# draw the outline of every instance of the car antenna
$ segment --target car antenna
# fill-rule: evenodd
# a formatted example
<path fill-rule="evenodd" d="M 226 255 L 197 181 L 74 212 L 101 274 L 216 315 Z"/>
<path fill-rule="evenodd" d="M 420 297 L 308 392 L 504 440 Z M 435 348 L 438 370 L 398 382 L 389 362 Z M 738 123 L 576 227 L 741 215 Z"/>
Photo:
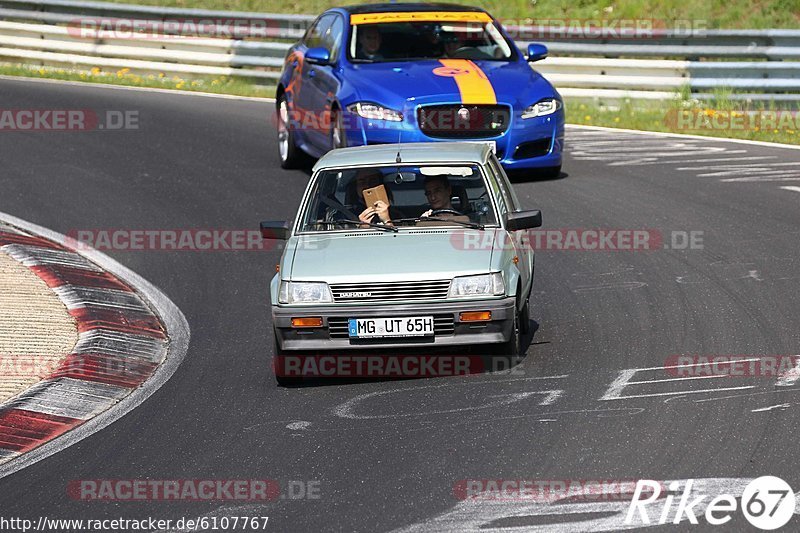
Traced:
<path fill-rule="evenodd" d="M 398 164 L 402 163 L 401 154 L 400 155 L 400 150 L 398 150 L 395 163 L 396 162 Z"/>

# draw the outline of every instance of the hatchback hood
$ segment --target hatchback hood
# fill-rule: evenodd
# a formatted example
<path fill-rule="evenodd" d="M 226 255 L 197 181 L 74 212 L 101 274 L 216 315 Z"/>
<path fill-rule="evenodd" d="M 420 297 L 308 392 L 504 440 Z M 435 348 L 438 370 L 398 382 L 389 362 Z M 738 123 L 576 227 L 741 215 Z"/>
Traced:
<path fill-rule="evenodd" d="M 426 229 L 402 230 L 398 233 L 362 231 L 345 234 L 329 235 L 307 235 L 293 238 L 287 243 L 286 260 L 291 253 L 293 259 L 287 279 L 298 281 L 325 281 L 329 283 L 356 282 L 379 282 L 446 279 L 461 275 L 478 274 L 491 271 L 492 246 L 485 246 L 465 248 L 465 230 Z M 475 231 L 474 240 L 486 243 L 485 239 L 496 239 L 494 230 L 485 232 Z"/>

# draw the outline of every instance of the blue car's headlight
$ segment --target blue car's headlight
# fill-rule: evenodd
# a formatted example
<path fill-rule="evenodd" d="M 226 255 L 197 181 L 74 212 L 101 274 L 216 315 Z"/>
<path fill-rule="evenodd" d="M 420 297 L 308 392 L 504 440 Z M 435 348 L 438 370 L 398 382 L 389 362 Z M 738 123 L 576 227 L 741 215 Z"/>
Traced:
<path fill-rule="evenodd" d="M 381 106 L 377 104 L 368 102 L 358 102 L 347 106 L 347 110 L 352 113 L 356 114 L 363 118 L 373 120 L 381 120 L 394 121 L 398 122 L 403 120 L 403 115 L 401 112 Z"/>
<path fill-rule="evenodd" d="M 498 272 L 496 273 L 458 277 L 453 278 L 450 289 L 449 297 L 459 297 L 480 296 L 501 295 L 505 293 L 505 289 L 502 274 Z"/>
<path fill-rule="evenodd" d="M 560 100 L 553 98 L 549 98 L 540 101 L 526 108 L 522 113 L 521 118 L 525 119 L 549 115 L 551 115 L 559 110 L 564 106 Z"/>
<path fill-rule="evenodd" d="M 281 281 L 279 295 L 279 303 L 286 304 L 309 303 L 328 303 L 332 302 L 332 296 L 327 283 L 321 282 L 295 282 Z"/>

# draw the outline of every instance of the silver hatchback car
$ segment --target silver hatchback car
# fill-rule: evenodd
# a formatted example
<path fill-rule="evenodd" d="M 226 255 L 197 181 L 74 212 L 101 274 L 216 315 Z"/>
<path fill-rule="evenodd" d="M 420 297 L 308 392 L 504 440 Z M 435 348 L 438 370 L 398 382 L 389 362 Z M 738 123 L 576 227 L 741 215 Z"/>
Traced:
<path fill-rule="evenodd" d="M 316 353 L 359 349 L 493 345 L 493 354 L 515 357 L 520 353 L 520 335 L 525 333 L 534 269 L 534 251 L 527 243 L 527 230 L 541 226 L 541 213 L 537 210 L 524 211 L 490 145 L 485 143 L 445 142 L 381 145 L 333 150 L 317 161 L 294 222 L 262 221 L 261 230 L 263 238 L 288 240 L 270 288 L 276 359 L 301 351 Z"/>

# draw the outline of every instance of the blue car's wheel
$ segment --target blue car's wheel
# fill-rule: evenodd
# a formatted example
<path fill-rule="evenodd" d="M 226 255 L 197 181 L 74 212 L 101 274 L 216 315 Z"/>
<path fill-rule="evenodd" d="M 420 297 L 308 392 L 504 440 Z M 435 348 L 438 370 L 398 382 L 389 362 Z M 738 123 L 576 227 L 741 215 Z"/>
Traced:
<path fill-rule="evenodd" d="M 296 168 L 300 163 L 302 156 L 300 149 L 295 145 L 294 133 L 290 123 L 288 105 L 284 94 L 278 99 L 277 114 L 277 126 L 279 153 L 282 168 L 287 169 Z"/>

